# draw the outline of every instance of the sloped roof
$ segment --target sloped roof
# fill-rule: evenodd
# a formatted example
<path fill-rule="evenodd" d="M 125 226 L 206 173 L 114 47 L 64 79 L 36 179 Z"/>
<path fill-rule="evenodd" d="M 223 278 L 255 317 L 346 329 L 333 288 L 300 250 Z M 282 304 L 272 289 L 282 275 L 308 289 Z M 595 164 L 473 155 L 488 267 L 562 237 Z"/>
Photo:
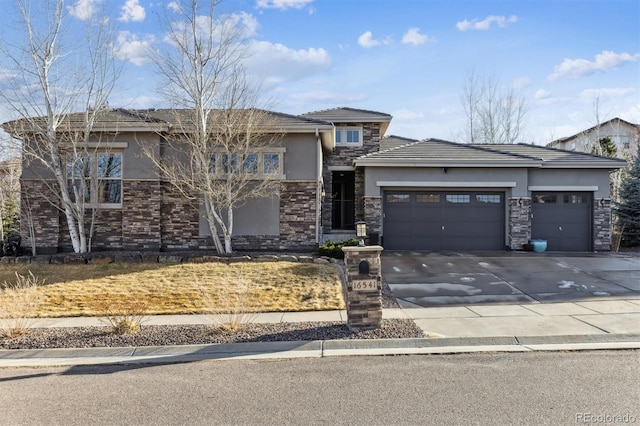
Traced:
<path fill-rule="evenodd" d="M 543 161 L 543 167 L 553 167 L 555 168 L 564 166 L 571 167 L 582 165 L 592 168 L 623 167 L 626 165 L 626 161 L 615 158 L 580 152 L 563 150 L 561 149 L 528 144 L 501 144 L 497 145 L 473 145 L 498 152 L 523 155 L 539 158 Z"/>
<path fill-rule="evenodd" d="M 601 168 L 612 169 L 624 167 L 626 163 L 620 160 L 588 154 L 578 153 L 556 149 L 524 144 L 512 145 L 470 145 L 435 139 L 429 139 L 421 141 L 409 143 L 359 157 L 354 162 L 356 166 L 383 167 L 539 167 L 562 168 Z"/>
<path fill-rule="evenodd" d="M 331 129 L 333 125 L 325 121 L 299 116 L 276 112 L 258 109 L 252 110 L 238 110 L 234 113 L 241 112 L 257 112 L 255 117 L 268 125 L 281 128 L 285 130 L 290 131 L 297 129 L 304 129 L 308 131 L 310 128 Z M 143 110 L 133 110 L 132 112 L 168 123 L 173 126 L 177 126 L 182 123 L 189 122 L 192 117 L 190 109 L 147 109 Z M 216 116 L 222 113 L 222 110 L 212 110 L 212 121 L 216 122 Z"/>
<path fill-rule="evenodd" d="M 388 136 L 384 136 L 380 141 L 380 151 L 415 142 L 418 142 L 418 140 L 394 135 L 390 135 Z"/>
<path fill-rule="evenodd" d="M 586 134 L 588 134 L 598 129 L 599 128 L 604 127 L 610 124 L 617 123 L 622 123 L 631 127 L 640 128 L 640 124 L 635 124 L 622 119 L 618 117 L 612 119 L 591 127 L 587 129 L 570 136 L 557 139 L 547 144 L 547 145 L 552 147 L 571 140 Z"/>
<path fill-rule="evenodd" d="M 392 118 L 390 114 L 375 111 L 351 108 L 347 107 L 338 107 L 336 108 L 328 109 L 306 113 L 301 115 L 301 117 L 305 117 L 322 120 L 333 123 L 381 123 L 381 136 L 383 136 Z"/>
<path fill-rule="evenodd" d="M 158 131 L 165 127 L 168 124 L 154 118 L 138 114 L 133 111 L 119 108 L 115 109 L 104 108 L 96 111 L 96 120 L 93 129 L 96 131 L 116 131 L 120 129 Z M 9 133 L 15 136 L 19 137 L 25 134 L 36 132 L 41 132 L 46 124 L 43 117 L 35 117 L 31 118 L 25 118 L 3 123 L 2 128 Z M 85 121 L 85 113 L 71 113 L 65 115 L 61 121 L 59 129 L 63 130 L 72 129 L 82 129 Z"/>

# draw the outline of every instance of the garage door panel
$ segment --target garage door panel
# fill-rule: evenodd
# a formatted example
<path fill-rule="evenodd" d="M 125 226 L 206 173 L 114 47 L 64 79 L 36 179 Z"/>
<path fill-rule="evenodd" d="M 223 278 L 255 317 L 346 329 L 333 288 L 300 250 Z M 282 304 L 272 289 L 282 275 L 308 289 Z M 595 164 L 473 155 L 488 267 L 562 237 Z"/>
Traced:
<path fill-rule="evenodd" d="M 547 250 L 552 251 L 592 251 L 592 194 L 584 192 L 566 192 L 544 193 L 533 193 L 532 215 L 532 239 L 540 239 L 547 240 Z"/>
<path fill-rule="evenodd" d="M 390 191 L 385 193 L 384 215 L 384 243 L 386 248 L 400 250 L 429 250 L 433 251 L 450 250 L 504 250 L 504 226 L 505 216 L 504 193 L 479 193 L 467 191 L 428 192 L 416 191 L 399 192 Z"/>

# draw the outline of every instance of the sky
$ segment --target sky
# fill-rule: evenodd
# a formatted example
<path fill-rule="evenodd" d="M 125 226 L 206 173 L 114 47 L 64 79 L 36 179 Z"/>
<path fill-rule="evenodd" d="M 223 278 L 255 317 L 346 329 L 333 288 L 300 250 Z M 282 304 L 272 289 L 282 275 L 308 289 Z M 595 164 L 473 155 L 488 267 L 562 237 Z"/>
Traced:
<path fill-rule="evenodd" d="M 248 33 L 246 67 L 276 111 L 295 114 L 337 107 L 348 107 L 382 112 L 393 115 L 387 134 L 417 139 L 434 138 L 458 141 L 464 128 L 465 115 L 460 96 L 470 73 L 495 79 L 502 90 L 512 90 L 529 104 L 522 142 L 542 144 L 577 133 L 602 121 L 617 117 L 640 124 L 640 0 L 223 0 L 217 8 L 218 18 L 232 19 Z M 124 66 L 121 82 L 109 101 L 111 107 L 148 108 L 162 106 L 162 98 L 156 92 L 158 78 L 146 53 L 164 43 L 164 34 L 158 19 L 173 4 L 154 0 L 70 0 L 65 8 L 71 20 L 84 21 L 105 7 L 119 31 L 113 54 Z M 15 23 L 9 22 L 11 14 L 0 16 L 0 28 Z"/>

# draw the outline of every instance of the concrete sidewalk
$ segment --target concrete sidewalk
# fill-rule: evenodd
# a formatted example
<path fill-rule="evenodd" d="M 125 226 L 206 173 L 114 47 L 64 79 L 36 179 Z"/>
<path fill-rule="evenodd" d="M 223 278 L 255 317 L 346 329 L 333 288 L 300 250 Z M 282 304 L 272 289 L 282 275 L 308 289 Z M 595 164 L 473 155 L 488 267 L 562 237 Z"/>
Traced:
<path fill-rule="evenodd" d="M 323 341 L 248 343 L 151 347 L 28 350 L 0 350 L 0 367 L 104 364 L 123 363 L 165 363 L 225 359 L 253 359 L 368 355 L 428 354 L 491 351 L 574 350 L 597 349 L 640 349 L 640 299 L 605 300 L 564 303 L 538 303 L 503 305 L 474 305 L 449 307 L 384 309 L 382 318 L 401 318 L 413 320 L 425 333 L 425 339 L 333 340 Z M 252 321 L 259 323 L 333 321 L 346 321 L 346 311 L 321 311 L 323 312 L 273 313 L 258 314 Z M 200 315 L 149 316 L 146 325 L 169 325 L 210 324 L 210 316 Z M 72 327 L 105 325 L 97 318 L 75 317 L 36 320 L 34 327 Z"/>

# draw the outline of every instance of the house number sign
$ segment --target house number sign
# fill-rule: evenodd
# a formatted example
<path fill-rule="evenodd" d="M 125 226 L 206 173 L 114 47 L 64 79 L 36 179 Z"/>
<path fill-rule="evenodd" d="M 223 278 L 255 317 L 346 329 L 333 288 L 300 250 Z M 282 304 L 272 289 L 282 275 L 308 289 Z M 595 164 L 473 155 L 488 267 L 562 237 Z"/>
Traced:
<path fill-rule="evenodd" d="M 375 279 L 353 280 L 352 283 L 352 287 L 353 291 L 376 291 L 377 289 L 377 279 L 373 278 Z"/>

